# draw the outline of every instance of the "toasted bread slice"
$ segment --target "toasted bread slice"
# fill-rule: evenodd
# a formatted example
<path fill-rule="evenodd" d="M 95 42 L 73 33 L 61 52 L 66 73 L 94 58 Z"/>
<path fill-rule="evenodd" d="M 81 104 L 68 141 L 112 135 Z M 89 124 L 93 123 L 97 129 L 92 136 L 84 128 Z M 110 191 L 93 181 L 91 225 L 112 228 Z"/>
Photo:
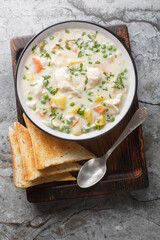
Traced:
<path fill-rule="evenodd" d="M 48 168 L 43 170 L 37 170 L 33 152 L 32 143 L 30 135 L 28 129 L 20 124 L 21 123 L 16 122 L 14 125 L 20 149 L 22 159 L 24 168 L 25 170 L 25 176 L 26 180 L 30 180 L 31 181 L 36 179 L 40 177 L 44 177 L 53 175 L 66 172 L 76 171 L 80 170 L 81 166 L 80 164 L 76 163 L 66 163 Z"/>
<path fill-rule="evenodd" d="M 61 181 L 73 181 L 77 179 L 74 177 L 69 173 L 64 173 L 46 177 L 39 178 L 34 181 L 26 181 L 25 176 L 25 174 L 22 160 L 19 146 L 15 131 L 11 128 L 9 128 L 9 140 L 12 152 L 13 173 L 14 185 L 19 188 L 26 188 L 44 183 L 50 182 Z"/>
<path fill-rule="evenodd" d="M 33 149 L 34 155 L 36 162 L 37 169 L 43 169 L 50 166 L 53 166 L 68 162 L 74 162 L 89 159 L 95 157 L 95 155 L 90 152 L 80 145 L 74 142 L 62 140 L 51 136 L 45 133 L 35 126 L 24 114 L 23 116 L 28 129 L 32 140 Z M 44 158 L 45 155 L 45 160 Z"/>

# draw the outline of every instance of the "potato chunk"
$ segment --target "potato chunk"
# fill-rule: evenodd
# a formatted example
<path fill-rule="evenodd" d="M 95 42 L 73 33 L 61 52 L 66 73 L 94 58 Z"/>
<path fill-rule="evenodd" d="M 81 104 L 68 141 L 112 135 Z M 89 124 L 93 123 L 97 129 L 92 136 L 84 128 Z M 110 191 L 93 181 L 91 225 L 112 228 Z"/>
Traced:
<path fill-rule="evenodd" d="M 72 108 L 69 112 L 69 113 L 73 113 L 76 114 L 79 108 L 78 106 L 76 106 L 72 107 Z"/>
<path fill-rule="evenodd" d="M 33 72 L 28 72 L 24 75 L 26 76 L 26 80 L 31 81 L 33 81 Z"/>
<path fill-rule="evenodd" d="M 84 117 L 91 125 L 92 123 L 92 113 L 91 109 L 85 109 L 84 113 Z"/>
<path fill-rule="evenodd" d="M 101 114 L 96 120 L 95 124 L 97 125 L 95 126 L 104 126 L 105 124 L 105 118 L 103 114 Z"/>
<path fill-rule="evenodd" d="M 104 100 L 106 98 L 103 96 L 98 95 L 100 94 L 95 94 L 95 101 L 98 102 Z"/>
<path fill-rule="evenodd" d="M 53 101 L 54 101 L 58 108 L 62 109 L 63 111 L 65 109 L 65 105 L 66 99 L 65 95 L 59 95 L 61 96 L 56 96 L 51 98 L 52 100 Z"/>
<path fill-rule="evenodd" d="M 77 124 L 73 127 L 72 126 L 71 133 L 74 135 L 80 135 L 82 133 L 81 129 L 81 125 L 79 123 Z"/>

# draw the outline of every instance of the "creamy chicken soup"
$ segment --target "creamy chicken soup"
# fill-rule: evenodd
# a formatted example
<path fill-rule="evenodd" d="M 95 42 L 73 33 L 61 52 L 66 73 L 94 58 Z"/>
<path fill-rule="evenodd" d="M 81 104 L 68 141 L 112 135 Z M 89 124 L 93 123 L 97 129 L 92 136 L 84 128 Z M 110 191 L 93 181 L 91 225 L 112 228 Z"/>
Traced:
<path fill-rule="evenodd" d="M 57 130 L 78 135 L 94 130 L 99 130 L 105 126 L 109 122 L 113 122 L 123 106 L 129 87 L 129 74 L 125 60 L 121 52 L 114 43 L 100 33 L 85 29 L 66 29 L 54 33 L 43 41 L 34 46 L 25 64 L 23 75 L 23 86 L 24 96 L 26 100 L 26 105 L 33 110 L 38 119 L 46 125 Z"/>

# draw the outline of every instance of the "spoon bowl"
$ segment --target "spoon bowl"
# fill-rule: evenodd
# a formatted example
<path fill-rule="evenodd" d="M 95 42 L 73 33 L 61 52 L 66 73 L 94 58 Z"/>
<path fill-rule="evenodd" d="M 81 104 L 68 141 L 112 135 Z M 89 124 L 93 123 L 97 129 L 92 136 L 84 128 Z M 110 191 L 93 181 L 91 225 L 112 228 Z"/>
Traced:
<path fill-rule="evenodd" d="M 101 180 L 105 174 L 107 169 L 106 166 L 106 162 L 109 157 L 118 145 L 134 130 L 141 124 L 144 122 L 147 116 L 147 110 L 146 108 L 143 108 L 139 109 L 135 112 L 130 121 L 122 133 L 113 145 L 107 152 L 105 155 L 99 158 L 94 158 L 86 162 L 82 167 L 79 172 L 77 179 L 77 183 L 81 188 L 85 188 L 93 186 L 95 184 Z"/>
<path fill-rule="evenodd" d="M 105 174 L 107 169 L 106 168 L 106 162 L 105 158 L 101 157 L 99 158 L 94 158 L 88 161 L 86 165 L 85 163 L 84 166 L 80 169 L 77 180 L 78 185 L 82 188 L 86 188 L 91 186 L 92 185 L 96 184 Z"/>

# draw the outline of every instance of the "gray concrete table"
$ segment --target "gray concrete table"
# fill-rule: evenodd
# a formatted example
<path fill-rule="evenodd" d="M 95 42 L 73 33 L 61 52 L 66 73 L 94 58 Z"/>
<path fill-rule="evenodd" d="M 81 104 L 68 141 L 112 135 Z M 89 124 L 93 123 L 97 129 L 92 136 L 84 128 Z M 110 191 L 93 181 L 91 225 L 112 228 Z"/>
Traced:
<path fill-rule="evenodd" d="M 90 1 L 84 0 L 54 0 L 56 1 L 24 0 L 0 0 L 0 240 L 17 239 L 29 240 L 33 239 L 40 240 L 62 239 L 69 240 L 95 240 L 108 239 L 115 240 L 119 239 L 126 240 L 149 240 L 160 239 L 160 84 L 160 0 L 153 0 L 143 1 L 135 0 L 94 0 Z M 149 188 L 124 194 L 116 194 L 55 202 L 36 204 L 27 203 L 25 190 L 16 189 L 13 185 L 11 161 L 11 153 L 8 141 L 8 127 L 12 126 L 17 119 L 15 97 L 13 81 L 10 51 L 10 39 L 15 36 L 34 34 L 46 27 L 57 22 L 72 19 L 88 20 L 102 25 L 127 24 L 129 30 L 132 53 L 138 70 L 138 92 L 139 104 L 148 108 L 149 116 L 143 127 L 143 131 L 145 150 L 150 182 Z"/>

